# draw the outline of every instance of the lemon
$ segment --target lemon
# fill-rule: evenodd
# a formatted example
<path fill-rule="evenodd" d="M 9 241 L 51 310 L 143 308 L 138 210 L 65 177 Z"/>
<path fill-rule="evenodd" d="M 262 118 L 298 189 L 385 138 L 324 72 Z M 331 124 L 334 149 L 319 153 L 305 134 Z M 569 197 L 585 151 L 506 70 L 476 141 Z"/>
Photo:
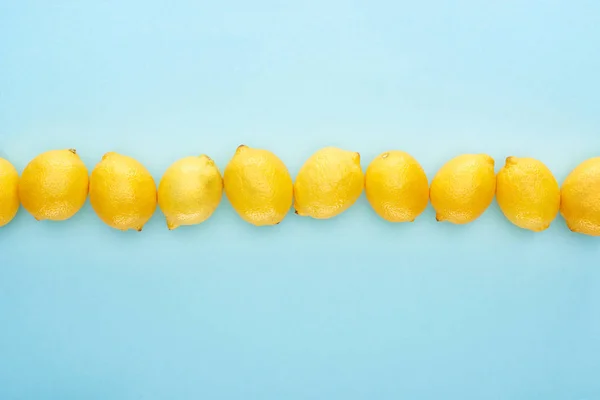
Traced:
<path fill-rule="evenodd" d="M 463 154 L 450 160 L 437 172 L 432 181 L 430 189 L 430 198 L 432 205 L 436 212 L 436 220 L 445 221 L 456 224 L 467 224 L 479 218 L 492 202 L 495 194 L 496 180 L 494 169 L 494 161 L 488 154 Z"/>
<path fill-rule="evenodd" d="M 158 204 L 166 218 L 167 226 L 170 230 L 175 229 L 180 226 L 200 224 L 209 218 L 217 208 L 222 197 L 223 187 L 223 181 L 219 170 L 212 159 L 205 155 L 197 157 L 187 157 L 175 162 L 165 171 L 158 188 Z"/>
<path fill-rule="evenodd" d="M 0 157 L 0 227 L 4 226 L 10 222 L 16 215 L 20 206 L 18 191 L 19 174 L 13 165 L 8 161 Z"/>
<path fill-rule="evenodd" d="M 600 236 L 600 157 L 595 157 L 584 161 L 572 170 L 563 183 L 561 189 L 561 202 L 560 211 L 565 220 L 568 227 L 571 231 L 592 236 Z"/>
<path fill-rule="evenodd" d="M 550 170 L 541 161 L 531 158 L 508 157 L 503 168 L 498 172 L 496 185 L 496 196 L 499 207 L 507 219 L 515 225 L 521 228 L 537 232 L 547 229 L 558 214 L 560 203 L 560 189 L 558 183 Z"/>
<path fill-rule="evenodd" d="M 365 191 L 367 199 L 376 213 L 385 220 L 392 222 L 412 222 L 426 209 L 429 199 L 429 188 L 427 176 L 421 165 L 408 153 L 401 151 L 388 151 L 377 156 L 366 169 L 365 176 Z"/>
<path fill-rule="evenodd" d="M 101 220 L 109 226 L 116 229 L 124 231 L 132 229 L 141 231 L 143 227 L 152 216 L 156 208 L 157 202 L 157 192 L 154 179 L 145 167 L 139 162 L 133 158 L 113 152 L 109 152 L 103 156 L 102 160 L 97 164 L 91 174 L 90 181 L 90 201 L 93 208 Z"/>
<path fill-rule="evenodd" d="M 87 199 L 89 182 L 88 171 L 85 165 L 73 149 L 68 150 L 53 150 L 45 152 L 35 157 L 25 168 L 21 176 L 19 187 L 19 197 L 24 208 L 37 220 L 63 221 L 73 217 L 82 207 Z"/>
<path fill-rule="evenodd" d="M 280 223 L 290 210 L 293 200 L 293 186 L 291 177 L 285 164 L 274 154 L 268 150 L 253 148 L 242 144 L 237 149 L 234 155 L 224 170 L 224 187 L 226 195 L 232 206 L 241 218 L 247 222 L 256 226 L 274 225 Z"/>
<path fill-rule="evenodd" d="M 360 196 L 364 187 L 364 177 L 360 162 L 360 154 L 335 147 L 327 147 L 317 151 L 304 163 L 299 172 L 294 183 L 295 205 L 296 213 L 301 216 L 307 216 L 317 219 L 328 219 L 340 214 L 352 206 Z"/>

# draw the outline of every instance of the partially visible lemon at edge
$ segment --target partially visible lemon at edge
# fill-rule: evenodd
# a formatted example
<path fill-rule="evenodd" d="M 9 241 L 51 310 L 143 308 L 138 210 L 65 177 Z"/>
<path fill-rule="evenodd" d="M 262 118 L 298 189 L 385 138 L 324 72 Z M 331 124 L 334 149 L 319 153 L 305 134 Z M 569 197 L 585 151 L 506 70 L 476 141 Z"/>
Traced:
<path fill-rule="evenodd" d="M 586 160 L 581 163 L 572 170 L 564 181 L 561 188 L 561 202 L 560 211 L 565 220 L 568 227 L 571 231 L 592 236 L 600 236 L 600 157 L 595 157 Z"/>
<path fill-rule="evenodd" d="M 14 166 L 8 161 L 0 157 L 0 227 L 4 226 L 13 220 L 17 213 L 20 205 L 18 190 L 19 175 Z"/>

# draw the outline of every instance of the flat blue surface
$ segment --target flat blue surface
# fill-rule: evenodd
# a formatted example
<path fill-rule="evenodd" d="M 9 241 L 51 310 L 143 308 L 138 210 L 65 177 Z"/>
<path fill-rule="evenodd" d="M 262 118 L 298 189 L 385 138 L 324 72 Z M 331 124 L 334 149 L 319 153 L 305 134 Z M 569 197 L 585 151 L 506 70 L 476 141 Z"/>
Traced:
<path fill-rule="evenodd" d="M 241 221 L 225 199 L 214 216 L 203 225 L 169 232 L 159 210 L 142 233 L 114 231 L 102 224 L 88 205 L 68 223 L 35 222 L 24 210 L 0 234 L 0 399 L 427 399 L 600 400 L 600 240 L 570 233 L 559 217 L 547 232 L 533 234 L 509 225 L 495 203 L 476 223 L 460 227 L 436 223 L 431 207 L 413 224 L 393 225 L 376 217 L 363 196 L 348 212 L 330 221 L 315 221 L 291 215 L 278 226 L 258 229 Z M 400 148 L 416 156 L 431 177 L 447 159 L 464 152 L 487 152 L 496 159 L 498 171 L 507 155 L 533 156 L 547 163 L 561 183 L 573 166 L 600 152 L 600 3 L 596 1 L 303 1 L 299 2 L 253 1 L 0 1 L 0 155 L 11 160 L 20 171 L 37 153 L 54 148 L 76 148 L 91 170 L 107 150 L 132 155 L 147 165 L 157 180 L 175 159 L 205 152 L 223 169 L 239 144 L 271 149 L 285 161 L 294 177 L 304 160 L 319 147 L 334 145 L 362 153 L 363 168 L 381 151 Z"/>

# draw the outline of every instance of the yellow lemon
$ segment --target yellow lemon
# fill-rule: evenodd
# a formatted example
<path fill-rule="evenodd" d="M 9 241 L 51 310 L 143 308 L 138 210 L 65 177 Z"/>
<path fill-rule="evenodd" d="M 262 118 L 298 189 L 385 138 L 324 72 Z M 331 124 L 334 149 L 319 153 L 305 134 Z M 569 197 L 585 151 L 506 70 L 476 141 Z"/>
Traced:
<path fill-rule="evenodd" d="M 90 201 L 93 208 L 101 220 L 109 226 L 116 229 L 124 231 L 131 229 L 141 231 L 143 227 L 152 216 L 156 208 L 157 202 L 157 191 L 154 179 L 146 168 L 139 162 L 133 158 L 113 152 L 109 152 L 103 156 L 102 160 L 97 164 L 91 174 L 90 181 Z"/>
<path fill-rule="evenodd" d="M 364 187 L 364 177 L 360 162 L 360 154 L 334 147 L 327 147 L 317 151 L 304 163 L 299 172 L 294 183 L 295 205 L 296 213 L 301 216 L 307 216 L 317 219 L 328 219 L 340 214 L 352 206 L 360 196 Z"/>
<path fill-rule="evenodd" d="M 210 217 L 218 206 L 222 197 L 223 187 L 223 181 L 219 170 L 212 159 L 205 155 L 197 157 L 187 157 L 175 162 L 165 171 L 158 188 L 158 204 L 166 218 L 167 227 L 171 230 L 184 225 L 194 225 L 202 223 Z"/>
<path fill-rule="evenodd" d="M 16 215 L 20 206 L 18 191 L 19 174 L 13 165 L 8 161 L 0 157 L 0 227 L 4 226 L 10 222 Z"/>
<path fill-rule="evenodd" d="M 427 176 L 421 165 L 408 153 L 401 151 L 388 151 L 377 156 L 366 169 L 365 176 L 365 194 L 370 204 L 376 213 L 385 220 L 392 222 L 412 222 L 426 209 L 429 199 L 429 188 Z"/>
<path fill-rule="evenodd" d="M 571 231 L 592 236 L 600 236 L 600 157 L 595 157 L 587 160 L 578 165 L 566 178 L 561 188 L 561 202 L 560 211 L 565 220 L 568 227 Z"/>
<path fill-rule="evenodd" d="M 508 157 L 503 168 L 498 172 L 496 185 L 496 196 L 499 207 L 508 220 L 518 227 L 537 232 L 547 229 L 558 214 L 560 203 L 560 189 L 558 183 L 550 170 L 541 161 L 531 158 Z"/>
<path fill-rule="evenodd" d="M 252 148 L 241 144 L 237 149 L 234 155 L 224 170 L 224 187 L 226 195 L 232 206 L 241 218 L 247 222 L 256 226 L 274 225 L 280 223 L 290 210 L 293 200 L 293 186 L 291 177 L 285 164 L 274 154 L 268 150 Z"/>
<path fill-rule="evenodd" d="M 479 218 L 492 202 L 495 194 L 496 180 L 494 169 L 494 160 L 487 154 L 464 154 L 451 159 L 437 172 L 432 181 L 430 189 L 430 198 L 432 205 L 436 212 L 436 220 L 441 221 L 446 221 L 456 224 L 467 224 Z"/>
<path fill-rule="evenodd" d="M 21 176 L 19 187 L 19 197 L 24 208 L 37 220 L 63 221 L 72 217 L 81 209 L 87 199 L 89 183 L 88 169 L 73 149 L 68 150 L 53 150 L 42 153 L 33 159 L 25 168 Z"/>

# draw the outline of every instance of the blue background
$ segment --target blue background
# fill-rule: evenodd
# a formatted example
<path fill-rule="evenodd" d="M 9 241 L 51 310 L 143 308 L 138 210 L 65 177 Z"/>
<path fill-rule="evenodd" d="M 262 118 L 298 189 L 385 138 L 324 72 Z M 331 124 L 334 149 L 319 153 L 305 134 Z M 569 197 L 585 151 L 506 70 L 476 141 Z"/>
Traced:
<path fill-rule="evenodd" d="M 238 218 L 225 198 L 212 218 L 200 226 L 168 232 L 160 210 L 142 232 L 118 232 L 103 225 L 89 206 L 65 223 L 37 222 L 23 210 L 0 234 L 0 399 L 371 399 L 600 399 L 600 240 L 568 232 L 560 216 L 546 232 L 532 234 L 510 225 L 494 203 L 480 219 L 466 227 L 436 223 L 431 207 L 413 224 L 394 225 L 377 218 L 363 196 L 348 212 L 332 220 L 316 221 L 290 215 L 278 227 L 254 228 Z M 328 144 L 360 152 L 364 169 L 377 154 L 394 148 L 408 151 L 421 162 L 430 178 L 447 159 L 464 152 L 487 152 L 495 158 L 497 171 L 508 155 L 538 157 L 554 171 L 559 182 L 582 160 L 598 155 L 600 143 L 600 3 L 596 1 L 379 1 L 305 0 L 300 2 L 258 1 L 0 1 L 0 154 L 21 170 L 37 153 L 54 148 L 76 148 L 91 170 L 106 151 L 118 151 L 140 159 L 158 179 L 173 160 L 206 152 L 223 169 L 239 144 L 271 149 L 284 160 L 293 176 L 310 153 Z"/>

